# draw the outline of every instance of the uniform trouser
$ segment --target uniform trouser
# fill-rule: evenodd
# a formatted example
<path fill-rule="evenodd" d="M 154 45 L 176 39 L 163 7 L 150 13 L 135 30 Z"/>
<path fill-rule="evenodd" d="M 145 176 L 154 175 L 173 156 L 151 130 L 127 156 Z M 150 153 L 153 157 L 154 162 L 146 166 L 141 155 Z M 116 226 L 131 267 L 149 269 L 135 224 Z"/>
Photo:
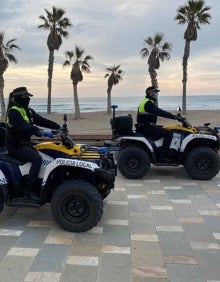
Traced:
<path fill-rule="evenodd" d="M 165 129 L 161 126 L 150 126 L 142 129 L 142 133 L 146 136 L 148 136 L 156 140 L 160 139 L 160 138 L 164 137 L 163 146 L 163 150 L 167 155 L 168 153 L 170 144 L 172 139 L 173 133 L 170 131 Z"/>
<path fill-rule="evenodd" d="M 21 161 L 27 162 L 31 162 L 31 165 L 28 178 L 29 183 L 28 185 L 30 190 L 35 188 L 36 186 L 37 181 L 40 168 L 42 160 L 41 157 L 38 152 L 34 149 L 26 145 L 22 145 L 22 146 L 16 149 L 13 153 L 14 157 Z"/>

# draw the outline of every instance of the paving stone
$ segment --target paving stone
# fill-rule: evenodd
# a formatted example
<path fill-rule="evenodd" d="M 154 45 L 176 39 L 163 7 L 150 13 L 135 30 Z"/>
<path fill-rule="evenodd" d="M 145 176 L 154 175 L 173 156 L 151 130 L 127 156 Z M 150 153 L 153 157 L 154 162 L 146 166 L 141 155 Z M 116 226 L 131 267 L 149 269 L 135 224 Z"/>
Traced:
<path fill-rule="evenodd" d="M 187 264 L 191 265 L 195 264 L 199 264 L 198 260 L 193 256 L 177 255 L 167 255 L 163 257 L 164 259 L 164 263 L 167 264 L 182 264 L 187 265 Z"/>
<path fill-rule="evenodd" d="M 179 186 L 175 187 L 171 188 L 173 189 L 169 189 L 169 187 L 166 187 L 165 191 L 166 191 L 167 196 L 171 199 L 188 199 L 186 193 L 184 189 L 183 190 L 181 186 L 177 187 Z"/>
<path fill-rule="evenodd" d="M 151 206 L 165 206 L 170 204 L 170 202 L 168 197 L 165 193 L 165 195 L 160 195 L 156 194 L 158 195 L 149 195 L 148 198 Z"/>
<path fill-rule="evenodd" d="M 178 218 L 178 221 L 181 223 L 194 223 L 203 224 L 204 222 L 203 218 L 199 216 L 197 217 L 182 217 Z"/>
<path fill-rule="evenodd" d="M 127 226 L 121 226 L 107 225 L 105 226 L 104 226 L 102 243 L 105 245 L 109 245 L 124 246 L 129 246 L 130 244 L 129 227 Z"/>
<path fill-rule="evenodd" d="M 66 245 L 49 244 L 45 244 L 41 250 L 40 250 L 33 263 L 30 270 L 32 272 L 44 272 L 48 271 L 51 272 L 61 272 L 64 266 L 68 253 L 69 253 L 70 247 Z"/>
<path fill-rule="evenodd" d="M 182 226 L 184 231 L 187 238 L 190 242 L 208 242 L 215 243 L 215 239 L 214 239 L 213 235 L 205 224 L 184 223 L 183 224 L 182 222 Z"/>
<path fill-rule="evenodd" d="M 198 211 L 193 205 L 185 204 L 174 204 L 173 202 L 172 207 L 173 205 L 173 209 L 177 217 L 195 217 L 200 215 Z"/>
<path fill-rule="evenodd" d="M 0 261 L 2 260 L 11 248 L 15 243 L 17 239 L 17 237 L 13 236 L 0 236 Z"/>
<path fill-rule="evenodd" d="M 98 266 L 99 261 L 99 257 L 97 256 L 98 257 L 90 256 L 68 256 L 67 261 L 66 259 L 66 264 L 74 265 L 91 266 Z"/>
<path fill-rule="evenodd" d="M 202 188 L 201 190 L 201 186 L 197 185 L 196 186 L 194 182 L 194 185 L 183 185 L 182 188 L 185 193 L 186 196 L 195 195 L 199 195 L 204 194 L 204 192 Z"/>
<path fill-rule="evenodd" d="M 48 233 L 46 238 L 44 242 L 46 244 L 58 244 L 71 245 L 75 237 L 75 234 L 71 232 L 68 232 L 64 230 L 57 226 L 53 226 L 50 230 L 50 232 Z"/>
<path fill-rule="evenodd" d="M 58 282 L 60 281 L 61 273 L 45 272 L 29 272 L 26 276 L 24 282 L 38 282 L 36 281 L 43 282 Z"/>
<path fill-rule="evenodd" d="M 220 250 L 220 244 L 216 243 L 204 242 L 190 242 L 190 243 L 192 250 L 212 250 L 210 249 L 216 250 Z"/>
<path fill-rule="evenodd" d="M 114 245 L 102 245 L 101 252 L 104 253 L 119 254 L 130 254 L 131 252 L 130 247 L 112 246 Z"/>
<path fill-rule="evenodd" d="M 99 268 L 98 269 L 97 282 L 113 282 L 111 281 L 118 282 L 131 282 L 132 280 L 131 256 L 126 254 L 116 254 L 102 253 L 101 255 Z"/>
<path fill-rule="evenodd" d="M 193 206 L 200 211 L 207 210 L 215 210 L 216 208 L 216 206 L 214 202 L 210 199 L 206 193 L 204 193 L 200 195 L 190 195 L 188 196 L 191 201 Z"/>
<path fill-rule="evenodd" d="M 170 281 L 174 282 L 184 282 L 188 281 L 193 282 L 206 282 L 206 281 L 205 277 L 201 271 L 200 266 L 196 265 L 191 265 L 175 264 L 168 264 L 166 266 Z"/>
<path fill-rule="evenodd" d="M 164 278 L 148 277 L 142 276 L 135 273 L 133 276 L 132 282 L 169 282 L 171 281 L 167 278 L 168 279 Z"/>
<path fill-rule="evenodd" d="M 216 233 L 220 232 L 220 216 L 202 216 L 203 220 L 204 218 L 205 223 L 209 229 L 212 233 L 216 232 Z"/>
<path fill-rule="evenodd" d="M 129 212 L 129 219 L 130 233 L 133 234 L 137 233 L 138 234 L 142 234 L 146 233 L 153 234 L 156 232 L 154 222 L 151 216 L 144 214 L 138 215 L 140 214 L 130 214 Z"/>
<path fill-rule="evenodd" d="M 33 257 L 9 256 L 5 256 L 5 257 L 0 263 L 0 274 L 1 272 L 0 281 L 3 282 L 15 282 L 13 281 L 19 282 L 23 282 L 27 273 L 31 266 L 34 258 Z"/>
<path fill-rule="evenodd" d="M 165 211 L 157 210 L 152 210 L 152 217 L 156 226 L 163 225 L 179 225 L 178 220 L 178 219 L 175 214 L 171 209 L 170 211 L 164 210 Z"/>
<path fill-rule="evenodd" d="M 97 240 L 91 240 L 81 239 L 79 238 L 73 242 L 69 255 L 80 256 L 99 256 L 101 247 L 101 239 L 99 236 L 99 240 L 97 237 Z"/>
<path fill-rule="evenodd" d="M 15 244 L 16 247 L 26 247 L 39 248 L 43 245 L 46 238 L 49 232 L 49 228 L 38 228 L 26 227 L 20 237 L 18 238 Z"/>
<path fill-rule="evenodd" d="M 220 192 L 218 187 L 218 190 L 217 190 L 213 192 L 211 192 L 207 191 L 207 195 L 213 200 L 213 202 L 217 203 L 215 202 L 220 202 Z"/>
<path fill-rule="evenodd" d="M 81 282 L 79 281 L 86 282 L 89 278 L 89 282 L 96 282 L 97 280 L 97 267 L 92 266 L 88 266 L 70 265 L 66 265 L 62 273 L 62 275 L 59 281 L 60 282 Z"/>
<path fill-rule="evenodd" d="M 128 199 L 128 205 L 129 213 L 136 213 L 141 212 L 145 214 L 146 215 L 150 215 L 150 208 L 149 204 L 146 199 Z"/>
<path fill-rule="evenodd" d="M 201 250 L 197 250 L 199 251 L 194 251 L 195 255 L 199 261 L 200 263 L 201 269 L 204 276 L 207 280 L 219 280 L 220 278 L 220 250 L 205 250 L 207 251 Z"/>
<path fill-rule="evenodd" d="M 163 260 L 161 251 L 158 242 L 151 242 L 131 241 L 131 242 L 132 264 L 134 268 L 145 267 L 159 267 L 159 268 L 163 267 Z"/>
<path fill-rule="evenodd" d="M 137 185 L 132 186 L 127 184 L 127 195 L 145 195 L 145 190 L 144 185 L 139 186 Z"/>
<path fill-rule="evenodd" d="M 104 210 L 103 219 L 128 219 L 128 206 L 122 205 L 105 205 Z"/>
<path fill-rule="evenodd" d="M 158 232 L 158 236 L 160 244 L 160 247 L 163 255 L 169 255 L 188 256 L 192 256 L 193 254 L 191 247 L 187 239 L 186 238 L 184 233 L 178 232 Z"/>
<path fill-rule="evenodd" d="M 156 278 L 154 277 L 161 278 L 168 278 L 167 272 L 165 268 L 153 267 L 139 267 L 137 268 L 133 268 L 133 275 L 140 276 L 142 276 L 146 278 Z"/>
<path fill-rule="evenodd" d="M 158 238 L 157 234 L 132 234 L 131 236 L 131 240 L 134 241 L 140 241 L 144 242 L 142 241 L 151 242 L 158 242 Z"/>
<path fill-rule="evenodd" d="M 110 192 L 109 196 L 104 200 L 108 202 L 109 201 L 126 201 L 127 199 L 127 195 L 126 190 L 122 191 L 115 190 L 115 192 L 114 190 L 111 194 Z"/>

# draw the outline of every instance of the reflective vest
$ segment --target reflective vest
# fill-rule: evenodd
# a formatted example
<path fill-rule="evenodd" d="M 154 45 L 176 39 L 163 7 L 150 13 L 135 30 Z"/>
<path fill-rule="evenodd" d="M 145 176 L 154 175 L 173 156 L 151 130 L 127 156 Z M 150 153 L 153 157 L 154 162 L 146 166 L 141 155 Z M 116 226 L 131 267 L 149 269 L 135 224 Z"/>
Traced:
<path fill-rule="evenodd" d="M 9 109 L 14 109 L 18 111 L 21 115 L 24 120 L 29 123 L 31 122 L 30 118 L 29 118 L 25 109 L 21 107 L 15 106 L 13 106 Z M 12 125 L 11 125 L 8 117 L 7 115 L 7 119 L 6 122 L 9 127 L 12 127 Z"/>
<path fill-rule="evenodd" d="M 154 103 L 152 100 L 146 97 L 141 101 L 141 102 L 138 108 L 139 115 L 140 114 L 144 115 L 148 114 L 152 114 L 147 112 L 145 110 L 145 105 L 148 101 L 152 101 L 150 102 Z"/>

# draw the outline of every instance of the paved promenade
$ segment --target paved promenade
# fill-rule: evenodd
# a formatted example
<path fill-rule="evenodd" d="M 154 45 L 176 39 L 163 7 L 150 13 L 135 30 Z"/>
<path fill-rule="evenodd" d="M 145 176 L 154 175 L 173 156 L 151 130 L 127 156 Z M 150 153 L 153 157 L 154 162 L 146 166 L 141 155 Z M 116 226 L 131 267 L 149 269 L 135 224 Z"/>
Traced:
<path fill-rule="evenodd" d="M 24 281 L 59 282 L 127 282 L 131 281 L 136 282 L 187 282 L 220 281 L 220 174 L 211 181 L 196 181 L 189 178 L 183 167 L 171 168 L 152 168 L 148 175 L 140 180 L 128 180 L 119 175 L 116 184 L 116 188 L 105 201 L 103 217 L 98 226 L 88 232 L 79 234 L 67 232 L 59 228 L 52 219 L 49 205 L 39 208 L 6 208 L 0 215 L 0 282 L 20 282 Z"/>

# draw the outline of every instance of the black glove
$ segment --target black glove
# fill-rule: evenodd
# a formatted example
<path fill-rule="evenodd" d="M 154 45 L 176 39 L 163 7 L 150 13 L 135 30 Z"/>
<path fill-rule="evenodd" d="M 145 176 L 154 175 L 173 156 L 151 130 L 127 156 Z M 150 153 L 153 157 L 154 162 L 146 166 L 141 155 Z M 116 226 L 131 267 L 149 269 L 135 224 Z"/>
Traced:
<path fill-rule="evenodd" d="M 177 121 L 182 122 L 185 120 L 182 116 L 176 115 L 175 118 Z"/>

